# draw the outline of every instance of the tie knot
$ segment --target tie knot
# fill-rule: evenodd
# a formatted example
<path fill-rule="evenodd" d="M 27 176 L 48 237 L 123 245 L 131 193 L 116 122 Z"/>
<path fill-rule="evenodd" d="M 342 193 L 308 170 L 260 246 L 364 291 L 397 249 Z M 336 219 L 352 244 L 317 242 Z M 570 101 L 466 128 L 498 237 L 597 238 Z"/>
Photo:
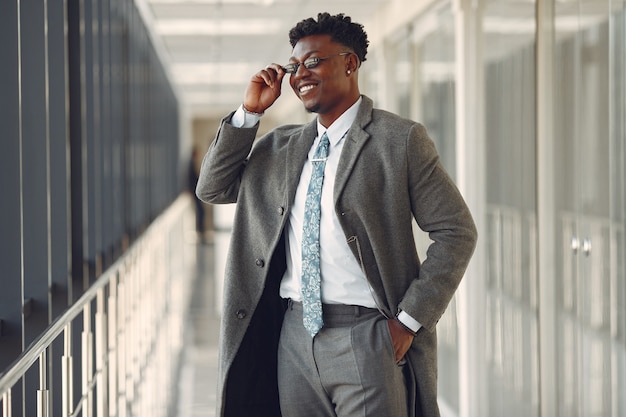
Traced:
<path fill-rule="evenodd" d="M 327 158 L 328 155 L 328 151 L 330 143 L 329 144 L 329 139 L 326 132 L 325 132 L 322 136 L 319 144 L 316 150 L 314 157 L 315 160 L 323 159 Z"/>

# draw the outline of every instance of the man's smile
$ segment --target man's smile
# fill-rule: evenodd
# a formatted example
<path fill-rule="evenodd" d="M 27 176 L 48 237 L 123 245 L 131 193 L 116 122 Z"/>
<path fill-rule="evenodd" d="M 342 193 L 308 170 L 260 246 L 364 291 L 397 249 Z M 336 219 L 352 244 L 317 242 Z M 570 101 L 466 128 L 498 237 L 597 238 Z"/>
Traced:
<path fill-rule="evenodd" d="M 301 85 L 298 90 L 301 96 L 305 94 L 316 87 L 316 85 L 314 84 L 303 84 L 305 85 Z"/>

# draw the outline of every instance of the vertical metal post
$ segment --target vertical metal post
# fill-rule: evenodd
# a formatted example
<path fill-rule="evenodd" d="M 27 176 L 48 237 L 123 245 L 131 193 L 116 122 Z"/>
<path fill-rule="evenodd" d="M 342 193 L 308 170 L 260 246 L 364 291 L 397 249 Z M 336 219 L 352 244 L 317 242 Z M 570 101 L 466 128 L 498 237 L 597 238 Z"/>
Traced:
<path fill-rule="evenodd" d="M 73 368 L 72 347 L 71 324 L 69 322 L 64 331 L 64 354 L 62 358 L 62 417 L 68 417 L 72 415 L 74 410 L 73 407 Z"/>
<path fill-rule="evenodd" d="M 49 401 L 49 390 L 38 390 L 37 397 L 37 413 L 38 417 L 48 417 L 50 412 Z"/>
<path fill-rule="evenodd" d="M 127 393 L 126 388 L 126 357 L 128 353 L 126 349 L 127 322 L 126 317 L 126 298 L 127 276 L 126 272 L 127 268 L 126 261 L 121 269 L 120 281 L 118 285 L 118 318 L 116 351 L 117 353 L 117 389 L 115 398 L 117 402 L 117 415 L 120 417 L 126 417 L 126 397 Z"/>
<path fill-rule="evenodd" d="M 140 267 L 137 278 L 137 292 L 136 296 L 137 302 L 137 315 L 139 318 L 137 325 L 139 331 L 138 335 L 139 339 L 137 344 L 138 348 L 137 354 L 138 374 L 134 377 L 139 391 L 136 396 L 137 408 L 139 415 L 144 411 L 144 406 L 148 397 L 149 387 L 154 382 L 154 378 L 148 384 L 145 378 L 141 373 L 141 369 L 144 367 L 149 374 L 148 361 L 152 359 L 148 357 L 149 339 L 152 331 L 149 320 L 150 312 L 155 310 L 144 308 L 147 305 L 160 305 L 150 298 L 151 293 L 158 284 L 158 279 L 155 285 L 148 287 L 146 284 L 146 276 L 148 276 L 149 262 L 147 255 L 151 246 L 151 239 L 148 239 L 148 243 L 142 246 L 140 254 Z"/>
<path fill-rule="evenodd" d="M 39 360 L 39 364 L 40 388 L 37 393 L 37 417 L 48 417 L 49 413 L 49 392 L 47 388 L 47 351 L 45 348 L 40 355 Z"/>
<path fill-rule="evenodd" d="M 108 378 L 107 363 L 106 359 L 108 342 L 107 341 L 107 315 L 105 311 L 105 289 L 101 288 L 98 292 L 97 297 L 97 310 L 95 319 L 96 331 L 96 369 L 97 373 L 96 396 L 97 403 L 96 406 L 96 416 L 104 416 L 108 415 L 107 405 L 108 389 Z"/>
<path fill-rule="evenodd" d="M 108 374 L 108 389 L 109 395 L 108 406 L 111 416 L 117 415 L 118 375 L 118 324 L 118 278 L 119 270 L 112 277 L 109 285 L 108 308 L 109 317 L 108 324 L 108 364 L 107 368 Z"/>
<path fill-rule="evenodd" d="M 164 262 L 163 255 L 160 251 L 162 248 L 162 235 L 165 231 L 154 235 L 154 240 L 147 257 L 150 269 L 145 278 L 148 285 L 152 276 L 156 277 L 158 284 L 152 288 L 150 303 L 163 306 L 163 310 L 157 310 L 155 309 L 150 311 L 149 324 L 151 330 L 150 343 L 156 346 L 154 354 L 150 368 L 153 375 L 153 382 L 150 386 L 148 407 L 148 411 L 153 415 L 161 416 L 163 411 L 161 404 L 169 399 L 169 395 L 165 393 L 159 397 L 159 387 L 165 386 L 160 369 L 169 368 L 163 358 L 162 352 L 165 347 L 164 344 L 170 344 L 166 339 L 162 339 L 160 329 L 167 326 L 167 322 L 171 319 L 168 313 L 165 317 L 164 323 L 160 321 L 162 311 L 167 311 L 171 314 L 170 308 L 164 301 L 162 297 L 163 291 L 163 282 L 162 277 L 165 272 L 164 268 L 160 267 L 160 262 Z"/>
<path fill-rule="evenodd" d="M 138 372 L 138 338 L 139 326 L 137 325 L 139 318 L 136 310 L 137 306 L 137 274 L 138 264 L 137 259 L 144 242 L 142 241 L 137 246 L 136 250 L 130 258 L 131 263 L 127 278 L 127 282 L 126 305 L 127 309 L 125 314 L 127 326 L 126 337 L 126 349 L 128 353 L 126 357 L 126 391 L 129 414 L 133 415 L 133 409 L 137 396 L 135 391 L 137 387 L 134 379 Z"/>
<path fill-rule="evenodd" d="M 3 417 L 11 417 L 11 390 L 9 389 L 8 391 L 3 394 L 2 401 Z"/>
<path fill-rule="evenodd" d="M 160 347 L 157 359 L 155 372 L 157 372 L 157 385 L 153 387 L 156 398 L 160 398 L 161 387 L 172 382 L 170 376 L 172 367 L 170 362 L 171 356 L 174 352 L 173 347 L 176 336 L 170 332 L 173 320 L 178 321 L 177 313 L 178 309 L 172 302 L 175 296 L 175 292 L 171 291 L 169 276 L 169 265 L 172 265 L 173 260 L 170 251 L 166 249 L 167 242 L 166 235 L 178 242 L 178 234 L 169 229 L 159 233 L 158 247 L 153 252 L 151 256 L 155 257 L 155 262 L 161 262 L 161 267 L 154 273 L 158 274 L 160 282 L 158 294 L 156 296 L 160 305 L 164 305 L 164 310 L 168 312 L 166 318 L 163 323 L 157 315 L 153 324 L 155 335 Z M 167 415 L 167 408 L 173 396 L 169 389 L 166 398 L 161 398 L 157 405 L 161 417 Z"/>
<path fill-rule="evenodd" d="M 91 328 L 91 302 L 84 305 L 83 314 L 82 352 L 82 382 L 82 413 L 84 417 L 92 417 L 93 394 L 90 387 L 93 375 L 93 344 Z"/>

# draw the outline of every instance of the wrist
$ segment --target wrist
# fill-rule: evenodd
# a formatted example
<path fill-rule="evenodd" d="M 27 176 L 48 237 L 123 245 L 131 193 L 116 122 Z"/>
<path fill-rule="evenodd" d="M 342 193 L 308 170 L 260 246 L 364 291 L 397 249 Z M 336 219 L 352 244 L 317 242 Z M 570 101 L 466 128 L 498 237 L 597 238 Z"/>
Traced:
<path fill-rule="evenodd" d="M 264 114 L 264 112 L 260 112 L 260 113 L 249 110 L 246 108 L 245 104 L 242 104 L 242 108 L 245 113 L 253 116 L 260 117 Z"/>
<path fill-rule="evenodd" d="M 398 322 L 404 331 L 410 334 L 414 337 L 416 336 L 417 332 L 410 327 L 401 320 L 399 316 L 400 316 L 401 311 L 400 311 L 396 314 L 395 319 L 395 321 Z"/>
<path fill-rule="evenodd" d="M 399 320 L 396 317 L 395 321 L 397 321 L 405 332 L 415 337 L 417 333 L 412 330 L 407 326 Z"/>

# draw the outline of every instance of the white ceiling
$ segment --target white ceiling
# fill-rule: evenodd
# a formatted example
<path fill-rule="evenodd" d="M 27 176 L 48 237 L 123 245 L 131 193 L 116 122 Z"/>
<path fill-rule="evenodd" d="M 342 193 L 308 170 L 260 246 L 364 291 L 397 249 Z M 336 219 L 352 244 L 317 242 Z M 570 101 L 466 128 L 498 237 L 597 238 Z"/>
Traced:
<path fill-rule="evenodd" d="M 271 62 L 286 63 L 291 53 L 287 32 L 298 22 L 308 17 L 316 17 L 318 12 L 344 13 L 365 26 L 366 32 L 376 26 L 377 30 L 399 28 L 402 19 L 411 18 L 413 11 L 407 9 L 408 5 L 431 4 L 433 0 L 406 0 L 402 1 L 384 0 L 135 0 L 150 28 L 158 50 L 167 67 L 180 99 L 192 117 L 221 117 L 239 105 L 250 77 Z M 494 36 L 525 34 L 524 39 L 535 32 L 535 0 L 501 0 L 487 2 L 484 29 Z M 557 26 L 560 32 L 569 33 L 606 16 L 606 0 L 589 0 L 585 2 L 585 20 L 578 17 L 578 1 L 558 0 L 557 5 Z M 384 2 L 386 9 L 393 9 L 393 19 L 378 19 L 389 23 L 382 25 L 367 25 L 384 14 Z"/>
<path fill-rule="evenodd" d="M 237 107 L 241 102 L 246 85 L 252 75 L 271 62 L 286 63 L 291 52 L 287 33 L 297 22 L 309 17 L 316 17 L 318 12 L 344 13 L 357 22 L 365 25 L 368 19 L 385 0 L 142 0 L 144 16 L 151 27 L 155 40 L 179 93 L 180 99 L 193 116 L 219 117 Z"/>

